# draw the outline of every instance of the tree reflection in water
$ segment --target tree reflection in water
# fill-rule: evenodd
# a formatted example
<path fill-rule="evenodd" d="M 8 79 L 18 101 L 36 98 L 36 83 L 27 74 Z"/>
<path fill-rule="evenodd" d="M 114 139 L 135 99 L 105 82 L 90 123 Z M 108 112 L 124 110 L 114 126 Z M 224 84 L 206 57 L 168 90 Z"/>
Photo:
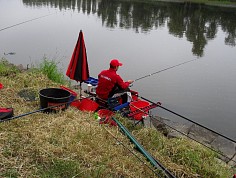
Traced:
<path fill-rule="evenodd" d="M 97 14 L 98 17 L 102 19 L 102 24 L 110 28 L 114 28 L 117 27 L 127 29 L 134 29 L 135 32 L 145 33 L 163 26 L 168 25 L 169 33 L 179 38 L 183 38 L 184 37 L 193 44 L 192 51 L 193 54 L 200 57 L 204 55 L 204 49 L 208 41 L 215 38 L 218 30 L 220 27 L 226 34 L 225 41 L 225 45 L 236 46 L 236 10 L 233 8 L 228 8 L 207 6 L 202 4 L 187 3 L 149 2 L 135 2 L 112 0 L 23 0 L 23 4 L 30 6 L 47 6 L 59 8 L 60 10 L 65 9 L 69 9 L 81 11 L 88 14 Z"/>

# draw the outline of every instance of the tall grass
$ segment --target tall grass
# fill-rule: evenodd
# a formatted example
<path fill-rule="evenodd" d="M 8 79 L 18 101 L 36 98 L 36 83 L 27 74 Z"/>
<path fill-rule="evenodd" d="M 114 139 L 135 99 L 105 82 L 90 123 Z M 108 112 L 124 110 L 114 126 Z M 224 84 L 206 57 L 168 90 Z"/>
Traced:
<path fill-rule="evenodd" d="M 66 83 L 66 80 L 63 74 L 58 68 L 58 63 L 56 61 L 52 60 L 51 60 L 44 58 L 42 62 L 40 63 L 39 67 L 39 71 L 46 75 L 49 79 L 57 83 L 64 84 Z"/>
<path fill-rule="evenodd" d="M 18 70 L 17 67 L 12 64 L 11 64 L 4 58 L 3 57 L 0 61 L 0 74 L 1 76 L 5 76 L 14 75 L 19 72 L 19 68 Z"/>

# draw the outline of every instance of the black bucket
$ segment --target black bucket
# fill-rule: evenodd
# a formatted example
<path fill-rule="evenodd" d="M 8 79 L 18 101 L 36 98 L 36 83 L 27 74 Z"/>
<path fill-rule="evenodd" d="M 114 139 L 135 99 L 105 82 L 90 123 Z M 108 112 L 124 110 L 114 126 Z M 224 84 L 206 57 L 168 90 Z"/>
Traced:
<path fill-rule="evenodd" d="M 58 106 L 57 107 L 49 108 L 51 109 L 46 109 L 45 112 L 55 112 L 59 110 L 63 110 L 67 109 L 69 100 L 71 95 L 70 92 L 60 88 L 48 88 L 40 90 L 39 94 L 40 96 L 40 105 L 41 109 L 50 107 L 54 106 Z"/>

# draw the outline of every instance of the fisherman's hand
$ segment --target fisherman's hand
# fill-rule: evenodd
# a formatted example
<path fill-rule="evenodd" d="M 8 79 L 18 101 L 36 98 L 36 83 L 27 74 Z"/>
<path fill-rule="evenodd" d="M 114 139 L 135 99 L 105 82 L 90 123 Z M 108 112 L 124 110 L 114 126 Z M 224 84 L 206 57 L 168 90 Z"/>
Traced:
<path fill-rule="evenodd" d="M 135 81 L 131 80 L 126 81 L 130 84 L 131 84 Z"/>

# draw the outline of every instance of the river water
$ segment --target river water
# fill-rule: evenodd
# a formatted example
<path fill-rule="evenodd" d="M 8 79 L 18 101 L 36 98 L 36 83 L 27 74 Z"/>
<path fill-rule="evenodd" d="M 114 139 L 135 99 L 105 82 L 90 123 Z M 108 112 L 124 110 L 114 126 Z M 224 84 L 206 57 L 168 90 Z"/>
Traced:
<path fill-rule="evenodd" d="M 108 68 L 110 59 L 117 58 L 125 64 L 117 71 L 125 79 L 136 79 L 187 61 L 194 60 L 190 62 L 142 79 L 134 83 L 132 89 L 139 91 L 140 95 L 155 102 L 160 101 L 163 106 L 180 114 L 192 120 L 234 139 L 236 138 L 235 130 L 236 126 L 236 85 L 235 81 L 236 71 L 236 9 L 232 8 L 215 7 L 189 3 L 171 3 L 163 2 L 149 3 L 106 0 L 62 0 L 58 1 L 50 0 L 0 0 L 0 57 L 7 59 L 15 64 L 36 65 L 45 57 L 57 61 L 60 68 L 65 73 L 80 31 L 83 30 L 87 52 L 90 75 L 96 77 L 101 70 Z M 156 109 L 152 113 L 174 120 L 182 120 L 161 109 Z"/>

